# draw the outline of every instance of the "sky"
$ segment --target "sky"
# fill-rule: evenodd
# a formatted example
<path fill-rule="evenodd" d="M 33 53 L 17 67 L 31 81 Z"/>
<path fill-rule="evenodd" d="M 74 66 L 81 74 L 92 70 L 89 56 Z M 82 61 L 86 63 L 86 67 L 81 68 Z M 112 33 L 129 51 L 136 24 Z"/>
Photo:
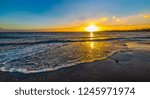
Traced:
<path fill-rule="evenodd" d="M 150 28 L 150 0 L 0 0 L 0 30 L 23 30 L 56 31 L 82 31 L 84 27 L 88 26 L 90 24 L 95 24 L 100 27 L 104 30 L 123 29 L 133 29 L 146 28 Z"/>

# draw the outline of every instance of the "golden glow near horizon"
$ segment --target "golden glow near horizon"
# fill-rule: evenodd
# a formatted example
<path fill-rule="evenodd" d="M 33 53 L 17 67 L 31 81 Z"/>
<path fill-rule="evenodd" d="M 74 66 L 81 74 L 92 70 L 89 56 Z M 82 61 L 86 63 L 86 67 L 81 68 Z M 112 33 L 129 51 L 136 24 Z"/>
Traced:
<path fill-rule="evenodd" d="M 99 28 L 95 25 L 91 25 L 85 28 L 85 30 L 89 32 L 93 32 L 98 31 Z"/>

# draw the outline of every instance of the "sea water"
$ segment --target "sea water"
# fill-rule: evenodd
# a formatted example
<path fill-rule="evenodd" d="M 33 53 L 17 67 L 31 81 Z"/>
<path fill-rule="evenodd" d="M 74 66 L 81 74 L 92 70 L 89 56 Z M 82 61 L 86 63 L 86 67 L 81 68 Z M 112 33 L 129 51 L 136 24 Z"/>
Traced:
<path fill-rule="evenodd" d="M 96 60 L 100 60 L 106 58 L 115 52 L 127 48 L 125 44 L 127 42 L 149 42 L 150 40 L 150 33 L 148 32 L 104 32 L 88 33 L 84 33 L 80 32 L 80 33 L 75 32 L 71 33 L 67 32 L 68 33 L 62 32 L 64 33 L 55 33 L 49 32 L 51 33 L 33 32 L 6 32 L 4 33 L 0 33 L 0 71 L 18 72 L 25 73 L 41 72 L 46 71 L 51 71 L 66 67 L 73 66 L 80 63 L 88 62 L 92 62 Z"/>

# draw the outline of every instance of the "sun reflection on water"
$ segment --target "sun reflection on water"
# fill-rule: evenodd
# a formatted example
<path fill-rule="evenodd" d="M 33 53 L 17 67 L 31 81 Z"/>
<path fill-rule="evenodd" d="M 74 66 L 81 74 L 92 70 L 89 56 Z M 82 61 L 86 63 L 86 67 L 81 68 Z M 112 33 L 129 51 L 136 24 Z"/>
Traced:
<path fill-rule="evenodd" d="M 90 48 L 93 49 L 94 49 L 94 43 L 96 42 L 89 42 Z M 94 34 L 93 32 L 90 32 L 90 40 L 93 40 Z"/>
<path fill-rule="evenodd" d="M 92 31 L 90 34 L 90 37 L 94 37 L 94 35 Z"/>
<path fill-rule="evenodd" d="M 94 42 L 90 42 L 90 45 L 91 49 L 94 49 Z"/>
<path fill-rule="evenodd" d="M 90 32 L 90 40 L 93 40 L 94 38 L 94 33 L 92 32 Z"/>
<path fill-rule="evenodd" d="M 90 42 L 78 43 L 80 47 L 77 52 L 77 49 L 75 52 L 77 53 L 74 55 L 79 55 L 82 62 L 83 61 L 89 61 L 96 60 L 106 57 L 107 55 L 111 53 L 111 51 L 118 49 L 116 48 L 118 47 L 114 46 L 111 44 L 107 42 L 98 42 L 92 41 Z"/>

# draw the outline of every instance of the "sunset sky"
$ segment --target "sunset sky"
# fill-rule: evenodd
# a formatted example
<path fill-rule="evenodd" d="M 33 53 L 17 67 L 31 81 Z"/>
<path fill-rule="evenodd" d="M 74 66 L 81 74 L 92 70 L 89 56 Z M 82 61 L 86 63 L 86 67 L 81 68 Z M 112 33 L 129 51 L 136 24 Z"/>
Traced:
<path fill-rule="evenodd" d="M 91 24 L 95 24 L 96 25 L 102 30 L 128 30 L 137 29 L 150 28 L 150 0 L 0 0 L 0 31 L 15 30 L 26 31 L 24 30 L 35 31 L 84 31 L 85 27 Z"/>

